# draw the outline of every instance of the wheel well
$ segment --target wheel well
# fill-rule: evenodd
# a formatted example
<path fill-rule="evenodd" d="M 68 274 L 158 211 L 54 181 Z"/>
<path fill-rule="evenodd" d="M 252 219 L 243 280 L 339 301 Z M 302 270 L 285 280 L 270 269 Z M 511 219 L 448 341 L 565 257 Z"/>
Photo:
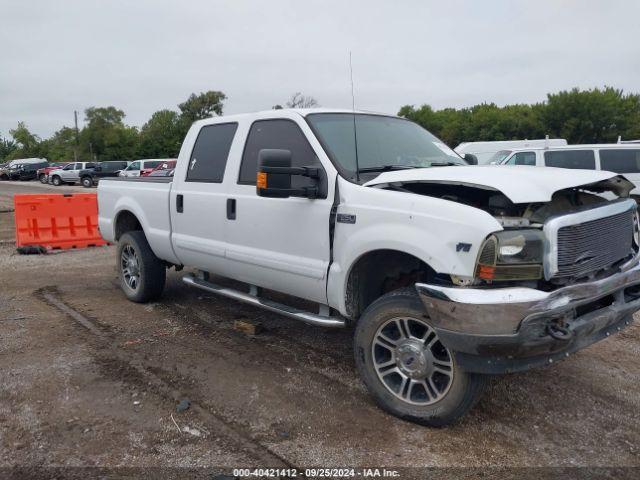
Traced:
<path fill-rule="evenodd" d="M 351 268 L 347 282 L 345 303 L 348 316 L 352 319 L 357 319 L 372 302 L 387 292 L 412 285 L 417 282 L 430 280 L 436 275 L 435 271 L 424 262 L 415 256 L 400 251 L 384 249 L 368 252 L 359 258 Z"/>
<path fill-rule="evenodd" d="M 125 233 L 132 231 L 138 230 L 142 231 L 143 229 L 140 222 L 134 214 L 128 211 L 122 211 L 118 216 L 116 220 L 115 229 L 115 240 L 119 240 L 120 237 Z"/>

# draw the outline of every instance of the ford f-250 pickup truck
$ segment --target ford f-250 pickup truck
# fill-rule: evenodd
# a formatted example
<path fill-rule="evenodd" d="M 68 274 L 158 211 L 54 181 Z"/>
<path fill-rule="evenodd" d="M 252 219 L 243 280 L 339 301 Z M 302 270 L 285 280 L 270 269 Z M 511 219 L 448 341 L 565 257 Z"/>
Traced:
<path fill-rule="evenodd" d="M 211 118 L 194 123 L 184 140 L 173 177 L 105 179 L 98 186 L 99 228 L 106 241 L 117 242 L 117 267 L 123 291 L 130 300 L 141 303 L 157 299 L 163 291 L 166 269 L 188 267 L 194 271 L 183 278 L 186 284 L 320 326 L 333 327 L 354 326 L 355 361 L 362 378 L 378 405 L 401 418 L 432 426 L 448 425 L 469 410 L 481 395 L 488 375 L 519 371 L 553 363 L 626 327 L 640 306 L 639 229 L 636 203 L 628 197 L 633 184 L 612 172 L 530 167 L 472 166 L 427 131 L 406 119 L 383 115 L 335 110 L 275 110 L 267 112 Z M 271 300 L 263 288 L 302 298 L 318 308 L 305 311 Z M 230 289 L 214 282 L 214 276 L 237 280 L 247 288 Z"/>

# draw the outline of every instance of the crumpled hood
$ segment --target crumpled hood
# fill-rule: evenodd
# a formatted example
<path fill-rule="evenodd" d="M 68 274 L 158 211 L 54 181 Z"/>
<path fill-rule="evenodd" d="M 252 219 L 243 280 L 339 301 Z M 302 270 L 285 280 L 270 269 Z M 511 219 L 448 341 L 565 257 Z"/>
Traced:
<path fill-rule="evenodd" d="M 514 203 L 549 202 L 554 193 L 564 189 L 592 184 L 617 177 L 613 182 L 618 184 L 619 195 L 624 196 L 634 187 L 632 183 L 613 172 L 589 170 L 576 170 L 548 167 L 484 165 L 486 166 L 467 166 L 435 167 L 384 172 L 374 179 L 364 184 L 364 186 L 383 186 L 387 184 L 396 183 L 418 182 L 463 185 L 492 189 L 501 192 Z"/>

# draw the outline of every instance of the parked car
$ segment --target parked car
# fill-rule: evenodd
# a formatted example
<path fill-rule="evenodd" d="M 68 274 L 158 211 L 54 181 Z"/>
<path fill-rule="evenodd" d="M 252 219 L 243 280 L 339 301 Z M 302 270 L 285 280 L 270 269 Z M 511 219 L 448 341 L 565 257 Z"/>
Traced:
<path fill-rule="evenodd" d="M 545 149 L 519 149 L 514 151 L 502 161 L 502 165 L 521 165 L 555 167 L 573 169 L 604 170 L 622 174 L 635 185 L 631 193 L 640 197 L 640 145 L 629 143 L 617 143 L 615 144 L 573 145 L 558 147 L 552 147 Z"/>
<path fill-rule="evenodd" d="M 45 167 L 38 169 L 37 173 L 37 177 L 41 183 L 45 184 L 49 183 L 49 173 L 55 170 L 63 168 L 70 163 L 67 162 L 52 162 Z"/>
<path fill-rule="evenodd" d="M 74 184 L 80 180 L 80 172 L 87 169 L 95 167 L 96 163 L 94 162 L 74 162 L 68 164 L 62 169 L 55 170 L 49 173 L 50 182 L 55 185 L 58 186 L 65 184 Z"/>
<path fill-rule="evenodd" d="M 46 164 L 47 160 L 43 158 L 27 158 L 23 159 L 16 159 L 6 162 L 0 166 L 0 180 L 9 180 L 12 174 L 17 180 L 17 171 L 14 167 L 19 165 L 42 164 Z"/>
<path fill-rule="evenodd" d="M 150 160 L 137 160 L 130 163 L 128 167 L 120 172 L 118 176 L 127 177 L 137 177 L 149 172 L 159 165 L 163 162 L 168 161 L 165 159 L 152 159 Z"/>
<path fill-rule="evenodd" d="M 15 163 L 9 167 L 0 172 L 0 178 L 6 180 L 19 180 L 23 181 L 30 180 L 37 178 L 37 170 L 49 164 L 45 161 L 38 163 Z"/>
<path fill-rule="evenodd" d="M 521 140 L 496 141 L 464 142 L 455 147 L 455 152 L 464 157 L 465 154 L 474 154 L 478 159 L 478 164 L 489 164 L 493 163 L 498 164 L 515 149 L 524 148 L 543 148 L 546 146 L 556 146 L 567 145 L 566 139 L 547 139 Z"/>
<path fill-rule="evenodd" d="M 105 161 L 97 164 L 92 168 L 85 169 L 79 172 L 80 183 L 86 188 L 90 188 L 94 185 L 97 185 L 100 179 L 110 177 L 117 177 L 122 170 L 126 168 L 130 162 L 126 161 Z"/>
<path fill-rule="evenodd" d="M 167 172 L 171 171 L 172 172 L 175 168 L 176 164 L 176 160 L 170 160 L 163 162 L 158 165 L 152 170 L 148 172 L 143 174 L 142 176 L 168 176 Z"/>
<path fill-rule="evenodd" d="M 612 172 L 580 170 L 505 168 L 497 166 L 469 166 L 454 152 L 419 125 L 399 117 L 323 109 L 281 110 L 206 119 L 193 124 L 184 141 L 173 178 L 105 179 L 98 186 L 99 229 L 106 241 L 117 242 L 117 264 L 121 288 L 130 301 L 147 302 L 158 298 L 163 291 L 167 266 L 195 269 L 182 278 L 186 284 L 326 328 L 353 325 L 355 362 L 367 389 L 382 408 L 401 418 L 435 426 L 450 424 L 470 409 L 482 394 L 488 375 L 526 370 L 550 364 L 627 327 L 640 307 L 640 238 L 636 202 L 627 197 L 634 184 Z M 272 300 L 264 288 L 309 301 L 307 310 Z M 242 282 L 242 286 L 226 287 L 216 283 L 211 274 Z M 611 201 L 595 194 L 605 191 L 617 197 Z"/>

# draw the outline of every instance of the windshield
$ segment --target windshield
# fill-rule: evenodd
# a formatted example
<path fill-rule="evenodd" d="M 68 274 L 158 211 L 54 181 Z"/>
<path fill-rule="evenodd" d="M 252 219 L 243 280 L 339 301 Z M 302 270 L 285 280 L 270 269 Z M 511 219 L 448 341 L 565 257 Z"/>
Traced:
<path fill-rule="evenodd" d="M 348 177 L 354 177 L 356 170 L 356 155 L 355 140 L 357 136 L 357 155 L 360 172 L 382 171 L 398 168 L 418 168 L 453 164 L 458 165 L 468 165 L 455 152 L 426 130 L 414 123 L 404 119 L 377 115 L 355 114 L 355 131 L 354 130 L 354 115 L 349 113 L 320 113 L 307 115 L 307 119 L 330 157 Z"/>
<path fill-rule="evenodd" d="M 491 156 L 487 163 L 492 164 L 501 164 L 501 162 L 507 158 L 512 152 L 512 150 L 502 150 L 497 152 L 492 156 Z"/>

